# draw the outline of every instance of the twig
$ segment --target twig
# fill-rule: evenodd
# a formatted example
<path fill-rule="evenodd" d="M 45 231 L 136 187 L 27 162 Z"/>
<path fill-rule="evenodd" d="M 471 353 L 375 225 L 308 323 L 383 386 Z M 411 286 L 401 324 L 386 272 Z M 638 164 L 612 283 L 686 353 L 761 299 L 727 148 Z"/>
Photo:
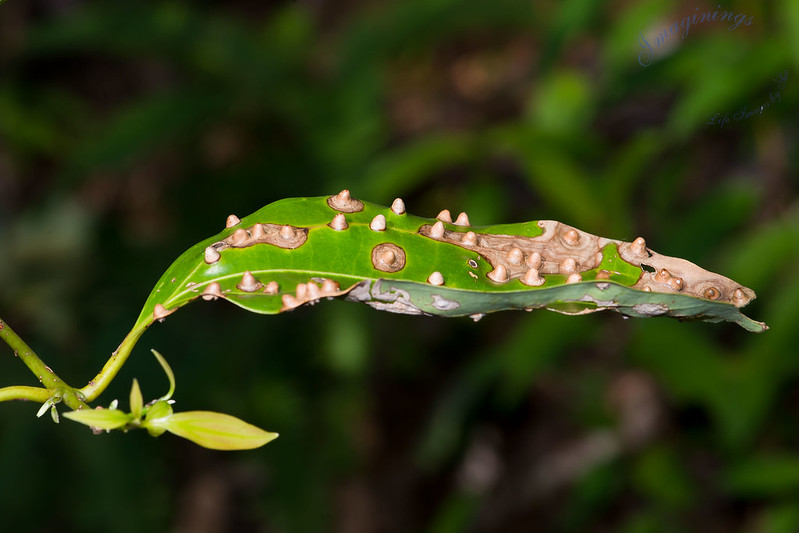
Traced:
<path fill-rule="evenodd" d="M 16 355 L 34 374 L 45 388 L 18 386 L 7 387 L 0 390 L 0 401 L 13 400 L 28 400 L 41 402 L 51 398 L 60 397 L 64 403 L 74 410 L 86 407 L 84 402 L 83 395 L 68 385 L 48 366 L 34 352 L 16 333 L 6 322 L 0 319 L 0 338 L 10 346 Z"/>

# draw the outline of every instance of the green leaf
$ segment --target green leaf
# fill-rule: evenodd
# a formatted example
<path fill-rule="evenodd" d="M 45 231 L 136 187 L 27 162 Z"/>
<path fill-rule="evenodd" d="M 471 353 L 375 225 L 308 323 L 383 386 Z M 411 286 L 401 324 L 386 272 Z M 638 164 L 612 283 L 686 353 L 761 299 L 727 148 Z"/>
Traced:
<path fill-rule="evenodd" d="M 127 425 L 131 420 L 131 416 L 121 410 L 111 409 L 100 409 L 90 410 L 79 410 L 63 413 L 64 417 L 82 424 L 89 426 L 93 429 L 110 430 L 121 428 Z"/>
<path fill-rule="evenodd" d="M 168 392 L 159 400 L 169 400 L 174 393 L 176 384 L 173 371 L 163 356 L 157 351 L 153 349 L 151 351 L 156 358 L 159 363 L 166 374 L 168 378 L 170 386 Z"/>
<path fill-rule="evenodd" d="M 131 415 L 134 419 L 138 419 L 142 416 L 143 400 L 138 382 L 134 377 L 130 393 L 130 403 Z"/>
<path fill-rule="evenodd" d="M 164 400 L 161 400 L 156 402 L 147 409 L 145 421 L 142 423 L 142 427 L 146 428 L 151 436 L 157 437 L 164 433 L 167 429 L 161 424 L 162 420 L 172 415 L 173 411 L 168 401 Z"/>
<path fill-rule="evenodd" d="M 147 410 L 145 421 L 160 419 L 170 415 L 173 413 L 171 406 L 168 401 L 160 400 L 151 405 Z"/>
<path fill-rule="evenodd" d="M 49 409 L 55 405 L 55 400 L 52 398 L 50 398 L 42 404 L 37 412 L 36 417 L 39 418 L 45 414 L 48 410 Z"/>
<path fill-rule="evenodd" d="M 221 450 L 240 450 L 257 448 L 264 445 L 277 437 L 277 433 L 268 432 L 232 416 L 220 413 L 205 411 L 188 411 L 174 414 L 151 422 L 148 427 L 162 427 L 174 434 L 192 441 L 206 448 Z"/>
<path fill-rule="evenodd" d="M 467 219 L 458 224 L 444 220 L 416 217 L 403 211 L 351 199 L 347 190 L 332 197 L 295 198 L 278 201 L 241 220 L 234 217 L 222 233 L 198 243 L 174 262 L 154 288 L 133 329 L 142 330 L 193 300 L 224 299 L 254 313 L 275 314 L 328 297 L 342 297 L 390 312 L 447 316 L 474 316 L 501 310 L 544 308 L 568 314 L 584 314 L 602 310 L 614 310 L 630 317 L 668 316 L 676 318 L 735 322 L 750 331 L 764 331 L 767 327 L 744 316 L 738 309 L 754 298 L 754 291 L 685 260 L 654 253 L 640 237 L 632 243 L 595 236 L 555 221 L 545 221 L 472 227 Z M 396 266 L 380 265 L 378 256 L 388 248 Z M 383 229 L 373 229 L 373 221 L 380 219 Z"/>

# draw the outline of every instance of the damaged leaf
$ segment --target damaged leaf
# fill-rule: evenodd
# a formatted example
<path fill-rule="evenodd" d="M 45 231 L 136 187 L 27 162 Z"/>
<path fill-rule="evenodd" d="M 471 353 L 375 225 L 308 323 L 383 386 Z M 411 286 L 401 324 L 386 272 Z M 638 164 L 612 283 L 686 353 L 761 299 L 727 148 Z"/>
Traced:
<path fill-rule="evenodd" d="M 343 298 L 394 313 L 479 317 L 488 312 L 515 309 L 547 309 L 568 314 L 583 314 L 610 309 L 631 317 L 667 316 L 680 319 L 733 322 L 752 332 L 766 331 L 766 324 L 749 319 L 738 310 L 756 297 L 752 290 L 724 276 L 712 273 L 686 260 L 662 255 L 649 249 L 641 236 L 630 243 L 599 237 L 553 220 L 490 226 L 472 226 L 465 212 L 454 217 L 445 209 L 434 219 L 410 216 L 399 198 L 389 208 L 355 199 L 345 190 L 335 196 L 285 199 L 269 205 L 243 219 L 230 215 L 223 232 L 190 248 L 164 274 L 149 297 L 134 329 L 141 330 L 191 301 L 224 299 L 254 313 L 275 314 L 328 298 Z"/>

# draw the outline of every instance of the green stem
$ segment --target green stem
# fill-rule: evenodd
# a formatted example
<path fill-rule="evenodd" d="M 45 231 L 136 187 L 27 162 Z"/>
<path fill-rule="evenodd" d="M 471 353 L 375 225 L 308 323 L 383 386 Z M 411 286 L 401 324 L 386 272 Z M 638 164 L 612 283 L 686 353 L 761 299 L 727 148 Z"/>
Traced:
<path fill-rule="evenodd" d="M 90 402 L 97 398 L 108 386 L 117 374 L 126 361 L 136 343 L 146 329 L 148 325 L 139 325 L 131 330 L 103 367 L 101 371 L 84 387 L 77 392 L 85 398 L 86 401 Z"/>
<path fill-rule="evenodd" d="M 86 408 L 83 398 L 71 387 L 55 374 L 16 333 L 6 322 L 0 319 L 0 338 L 12 348 L 15 354 L 37 377 L 40 382 L 44 385 L 44 389 L 33 387 L 7 387 L 0 390 L 0 401 L 19 399 L 38 401 L 42 398 L 47 399 L 60 394 L 64 402 L 72 409 Z"/>
<path fill-rule="evenodd" d="M 0 402 L 11 400 L 27 400 L 43 402 L 51 398 L 60 398 L 66 405 L 74 410 L 87 407 L 86 403 L 94 400 L 105 390 L 124 364 L 136 343 L 146 329 L 148 324 L 141 324 L 131 330 L 97 375 L 85 387 L 77 390 L 71 387 L 55 374 L 16 333 L 7 323 L 0 319 L 0 337 L 13 349 L 15 353 L 43 384 L 44 388 L 37 387 L 15 386 L 0 388 Z"/>
<path fill-rule="evenodd" d="M 42 403 L 48 400 L 52 394 L 52 390 L 40 387 L 20 386 L 10 386 L 8 387 L 0 388 L 0 402 L 12 400 L 27 400 Z"/>
<path fill-rule="evenodd" d="M 15 354 L 37 377 L 40 382 L 48 389 L 63 388 L 69 386 L 55 374 L 16 333 L 7 323 L 0 319 L 0 337 L 13 349 Z"/>

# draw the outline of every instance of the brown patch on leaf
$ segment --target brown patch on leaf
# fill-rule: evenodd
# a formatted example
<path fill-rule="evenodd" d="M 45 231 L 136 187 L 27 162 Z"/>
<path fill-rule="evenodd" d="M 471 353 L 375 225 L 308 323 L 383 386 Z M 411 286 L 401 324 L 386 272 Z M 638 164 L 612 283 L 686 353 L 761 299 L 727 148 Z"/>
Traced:
<path fill-rule="evenodd" d="M 540 275 L 555 274 L 566 274 L 571 282 L 577 282 L 583 272 L 597 268 L 602 260 L 602 249 L 609 244 L 616 245 L 621 259 L 641 269 L 642 273 L 638 281 L 632 288 L 639 290 L 666 293 L 681 293 L 703 299 L 722 301 L 742 308 L 757 296 L 753 291 L 728 278 L 706 270 L 687 260 L 658 254 L 647 248 L 644 239 L 639 237 L 631 243 L 596 236 L 556 221 L 538 221 L 544 234 L 534 237 L 457 232 L 448 229 L 439 221 L 434 224 L 425 224 L 419 230 L 420 234 L 431 239 L 456 245 L 474 252 L 485 258 L 493 266 L 492 279 L 497 278 L 497 267 L 503 266 L 509 280 L 519 279 L 527 286 L 541 286 L 544 280 Z M 603 270 L 598 279 L 608 279 L 609 273 Z"/>

